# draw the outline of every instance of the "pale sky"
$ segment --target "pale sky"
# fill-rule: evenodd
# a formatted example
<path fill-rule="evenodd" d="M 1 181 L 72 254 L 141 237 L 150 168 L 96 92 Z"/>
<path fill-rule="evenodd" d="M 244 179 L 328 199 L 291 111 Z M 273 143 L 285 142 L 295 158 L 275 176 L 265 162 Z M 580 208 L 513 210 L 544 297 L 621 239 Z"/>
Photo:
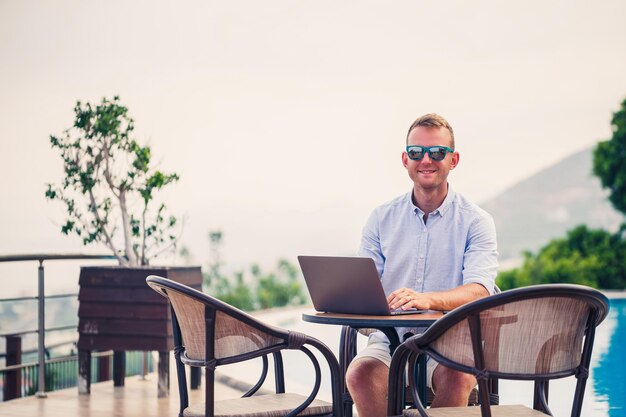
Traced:
<path fill-rule="evenodd" d="M 174 212 L 187 218 L 182 241 L 201 264 L 206 258 L 208 229 L 221 229 L 225 235 L 224 259 L 232 264 L 271 263 L 284 255 L 295 261 L 296 254 L 355 254 L 362 226 L 373 207 L 411 189 L 400 158 L 407 128 L 417 116 L 431 111 L 444 115 L 454 127 L 461 162 L 449 179 L 454 188 L 479 204 L 530 175 L 610 135 L 610 117 L 626 95 L 626 3 L 622 1 L 435 1 L 154 1 L 75 1 L 29 2 L 0 0 L 0 184 L 3 202 L 0 206 L 0 254 L 105 250 L 93 247 L 83 249 L 76 237 L 61 236 L 62 206 L 44 199 L 45 182 L 61 182 L 61 158 L 50 149 L 48 137 L 71 126 L 75 101 L 95 101 L 118 94 L 136 121 L 137 139 L 149 142 L 162 170 L 179 172 L 182 180 L 167 192 L 166 202 Z"/>

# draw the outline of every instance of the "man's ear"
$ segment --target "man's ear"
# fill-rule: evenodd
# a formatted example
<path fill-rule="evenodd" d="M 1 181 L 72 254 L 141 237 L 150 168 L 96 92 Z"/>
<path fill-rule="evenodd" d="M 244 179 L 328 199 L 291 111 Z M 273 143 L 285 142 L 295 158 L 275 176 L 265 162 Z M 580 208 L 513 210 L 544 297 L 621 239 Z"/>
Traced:
<path fill-rule="evenodd" d="M 406 152 L 402 152 L 402 162 L 404 167 L 407 168 L 409 159 L 407 154 Z"/>
<path fill-rule="evenodd" d="M 455 152 L 455 153 L 452 154 L 452 159 L 450 167 L 450 169 L 454 169 L 459 163 L 460 158 L 460 154 Z"/>

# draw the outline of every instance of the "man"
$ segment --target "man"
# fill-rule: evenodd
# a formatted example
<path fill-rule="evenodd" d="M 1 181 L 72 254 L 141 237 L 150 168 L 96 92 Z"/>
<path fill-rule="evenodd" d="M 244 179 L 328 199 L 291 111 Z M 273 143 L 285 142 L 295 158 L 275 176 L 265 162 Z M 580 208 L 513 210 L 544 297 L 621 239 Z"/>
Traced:
<path fill-rule="evenodd" d="M 447 181 L 448 173 L 458 165 L 460 157 L 454 150 L 455 146 L 453 129 L 444 118 L 436 114 L 427 114 L 417 119 L 410 127 L 407 135 L 406 150 L 402 154 L 402 161 L 413 184 L 413 190 L 374 210 L 364 228 L 359 255 L 374 258 L 390 308 L 448 310 L 493 293 L 497 268 L 497 254 L 495 226 L 490 215 L 451 189 Z M 367 347 L 350 364 L 346 377 L 346 382 L 360 417 L 380 417 L 386 414 L 388 371 L 390 361 L 389 342 L 380 331 L 370 335 Z M 468 397 L 476 382 L 473 376 L 452 370 L 429 359 L 427 381 L 435 395 L 432 407 L 467 406 Z M 397 329 L 401 340 L 407 332 L 416 333 L 419 329 Z"/>

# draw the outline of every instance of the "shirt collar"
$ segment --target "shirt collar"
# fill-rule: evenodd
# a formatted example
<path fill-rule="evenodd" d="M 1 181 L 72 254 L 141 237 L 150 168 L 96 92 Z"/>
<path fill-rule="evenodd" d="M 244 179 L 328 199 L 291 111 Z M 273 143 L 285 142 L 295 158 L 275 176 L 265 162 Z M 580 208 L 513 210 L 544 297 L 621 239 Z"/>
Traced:
<path fill-rule="evenodd" d="M 452 205 L 455 198 L 455 192 L 448 183 L 448 192 L 443 202 L 432 214 L 438 213 L 443 218 Z M 412 211 L 421 215 L 425 214 L 421 209 L 414 204 L 412 199 L 413 193 L 412 189 L 407 195 L 407 200 Z"/>
<path fill-rule="evenodd" d="M 439 214 L 443 217 L 449 209 L 450 209 L 455 198 L 455 192 L 451 187 L 449 183 L 448 184 L 448 192 L 443 202 L 439 208 L 435 210 L 435 212 L 439 212 Z"/>

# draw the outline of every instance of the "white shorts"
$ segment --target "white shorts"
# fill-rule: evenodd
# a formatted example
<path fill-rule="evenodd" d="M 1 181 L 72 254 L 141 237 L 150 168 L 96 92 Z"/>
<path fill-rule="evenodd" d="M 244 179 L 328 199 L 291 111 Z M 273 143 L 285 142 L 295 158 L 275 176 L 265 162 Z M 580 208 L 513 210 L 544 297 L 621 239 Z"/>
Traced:
<path fill-rule="evenodd" d="M 381 332 L 375 332 L 369 335 L 367 346 L 355 356 L 354 360 L 365 357 L 369 357 L 377 359 L 384 363 L 389 369 L 391 361 L 391 357 L 389 349 L 389 342 L 386 336 Z M 435 368 L 440 364 L 428 356 L 427 361 L 427 386 L 432 389 L 432 378 Z"/>

